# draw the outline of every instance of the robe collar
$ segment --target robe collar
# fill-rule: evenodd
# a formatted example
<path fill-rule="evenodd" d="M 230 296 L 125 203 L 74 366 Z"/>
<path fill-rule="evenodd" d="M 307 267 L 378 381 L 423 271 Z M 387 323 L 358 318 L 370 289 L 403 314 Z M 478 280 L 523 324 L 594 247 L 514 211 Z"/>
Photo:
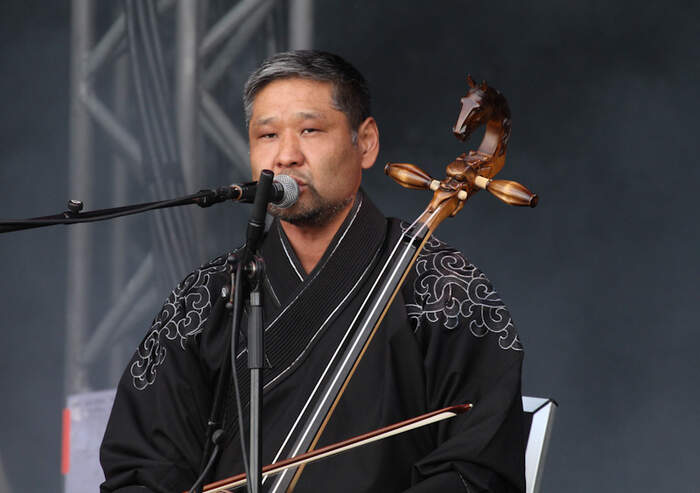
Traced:
<path fill-rule="evenodd" d="M 386 219 L 368 198 L 361 188 L 357 194 L 353 206 L 331 241 L 323 255 L 312 271 L 307 274 L 304 269 L 280 223 L 279 219 L 275 218 L 271 225 L 261 248 L 261 252 L 266 263 L 267 287 L 278 301 L 280 308 L 284 307 L 311 284 L 325 277 L 325 273 L 343 268 L 343 264 L 355 263 L 366 264 L 369 258 L 384 237 L 386 226 Z M 342 250 L 344 258 L 336 258 Z M 367 237 L 372 237 L 374 241 L 367 243 Z"/>
<path fill-rule="evenodd" d="M 305 275 L 278 221 L 274 221 L 266 236 L 261 250 L 266 266 L 266 287 L 269 293 L 265 302 L 265 352 L 269 367 L 263 372 L 266 391 L 292 373 L 315 346 L 322 334 L 331 329 L 337 317 L 351 303 L 361 286 L 366 282 L 384 244 L 387 228 L 386 220 L 361 189 L 348 215 L 336 233 L 319 262 L 309 274 Z M 237 364 L 242 365 L 245 360 L 245 348 L 237 357 Z M 280 300 L 279 306 L 274 306 L 269 303 L 270 298 Z"/>

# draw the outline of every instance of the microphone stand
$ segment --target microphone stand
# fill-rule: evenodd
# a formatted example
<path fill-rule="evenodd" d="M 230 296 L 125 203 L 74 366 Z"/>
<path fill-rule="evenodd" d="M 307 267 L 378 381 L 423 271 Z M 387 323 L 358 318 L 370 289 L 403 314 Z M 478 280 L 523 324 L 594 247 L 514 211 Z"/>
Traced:
<path fill-rule="evenodd" d="M 262 401 L 264 357 L 263 339 L 264 335 L 263 316 L 263 279 L 265 266 L 262 258 L 255 255 L 263 238 L 268 203 L 272 197 L 272 190 L 274 173 L 268 170 L 263 170 L 257 183 L 253 207 L 246 231 L 246 242 L 242 249 L 229 255 L 227 259 L 227 271 L 231 278 L 230 295 L 226 308 L 231 311 L 231 330 L 230 361 L 236 400 L 241 448 L 246 475 L 248 479 L 246 487 L 250 493 L 259 493 L 262 485 Z M 249 306 L 247 340 L 248 366 L 250 373 L 250 439 L 247 451 L 243 434 L 242 408 L 236 366 L 238 345 L 237 344 L 242 301 L 246 298 L 246 291 L 249 298 Z M 197 493 L 218 449 L 215 448 L 211 458 L 190 492 Z M 219 410 L 213 409 L 209 424 L 212 428 L 218 424 L 213 421 Z M 244 283 L 244 274 L 248 281 Z"/>
<path fill-rule="evenodd" d="M 250 310 L 248 318 L 248 335 L 247 339 L 248 365 L 250 373 L 250 407 L 249 477 L 248 486 L 250 493 L 259 493 L 262 485 L 262 403 L 264 356 L 263 293 L 262 286 L 265 267 L 263 259 L 255 254 L 263 237 L 267 207 L 270 201 L 274 174 L 268 170 L 263 170 L 258 181 L 253 209 L 248 223 L 246 239 L 242 260 L 248 279 Z M 236 354 L 232 354 L 233 362 Z"/>
<path fill-rule="evenodd" d="M 264 270 L 264 261 L 257 256 L 252 265 L 253 272 L 248 276 L 251 283 L 250 298 L 250 314 L 248 318 L 248 366 L 250 373 L 250 428 L 249 455 L 250 489 L 251 493 L 259 493 L 262 485 L 262 402 L 264 357 L 263 292 L 261 288 Z"/>

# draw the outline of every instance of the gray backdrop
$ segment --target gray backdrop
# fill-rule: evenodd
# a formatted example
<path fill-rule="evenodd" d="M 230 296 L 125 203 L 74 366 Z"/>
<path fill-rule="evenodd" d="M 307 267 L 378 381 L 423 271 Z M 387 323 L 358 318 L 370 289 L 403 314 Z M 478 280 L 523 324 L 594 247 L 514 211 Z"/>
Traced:
<path fill-rule="evenodd" d="M 523 388 L 528 395 L 553 396 L 560 404 L 544 478 L 543 491 L 696 491 L 699 482 L 700 400 L 695 390 L 700 368 L 697 357 L 698 255 L 700 243 L 695 192 L 698 186 L 697 137 L 700 7 L 694 2 L 497 2 L 425 2 L 400 0 L 380 2 L 318 1 L 315 46 L 347 56 L 369 79 L 382 138 L 379 164 L 367 173 L 365 187 L 385 213 L 413 219 L 429 199 L 425 193 L 401 189 L 380 172 L 385 161 L 414 162 L 437 176 L 456 155 L 467 148 L 450 135 L 468 72 L 500 89 L 508 98 L 514 119 L 507 164 L 499 177 L 521 181 L 542 197 L 535 210 L 510 208 L 484 193 L 477 195 L 459 216 L 444 223 L 437 235 L 458 247 L 488 274 L 511 309 L 526 348 Z M 13 491 L 57 491 L 61 484 L 59 470 L 63 355 L 66 229 L 58 227 L 0 236 L 1 295 L 0 458 Z M 0 5 L 0 189 L 3 219 L 52 213 L 62 209 L 67 198 L 69 7 L 67 2 L 11 1 Z M 98 242 L 108 242 L 106 225 L 93 225 Z M 234 237 L 211 250 L 222 251 L 240 242 Z M 95 305 L 105 306 L 105 294 L 96 289 Z"/>

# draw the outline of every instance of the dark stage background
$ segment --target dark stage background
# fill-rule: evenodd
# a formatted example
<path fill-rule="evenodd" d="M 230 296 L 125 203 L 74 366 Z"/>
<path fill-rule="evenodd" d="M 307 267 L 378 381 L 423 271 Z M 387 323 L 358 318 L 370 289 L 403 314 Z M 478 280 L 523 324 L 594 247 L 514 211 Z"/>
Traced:
<path fill-rule="evenodd" d="M 468 72 L 500 89 L 508 98 L 514 119 L 507 164 L 499 177 L 521 181 L 542 197 L 538 209 L 512 209 L 482 192 L 456 218 L 445 222 L 437 235 L 456 246 L 488 274 L 511 309 L 526 350 L 523 393 L 556 398 L 560 405 L 543 479 L 543 492 L 636 491 L 695 491 L 699 483 L 700 399 L 696 391 L 700 368 L 697 356 L 697 326 L 700 237 L 697 218 L 699 77 L 700 65 L 700 6 L 693 2 L 436 2 L 402 1 L 376 2 L 318 1 L 316 8 L 315 47 L 335 51 L 351 60 L 369 79 L 382 138 L 379 164 L 366 175 L 365 187 L 386 214 L 414 218 L 429 199 L 425 193 L 401 189 L 380 172 L 385 161 L 413 162 L 437 175 L 464 147 L 450 135 Z M 65 320 L 66 228 L 58 227 L 0 236 L 1 299 L 0 390 L 0 459 L 11 491 L 58 491 L 62 484 L 59 471 Z M 70 10 L 69 2 L 3 1 L 0 7 L 0 189 L 3 219 L 52 213 L 62 209 L 67 198 Z M 100 245 L 110 242 L 105 224 L 91 225 Z M 210 248 L 219 253 L 239 243 L 237 236 Z M 99 288 L 94 294 L 96 311 L 104 308 L 106 296 Z"/>

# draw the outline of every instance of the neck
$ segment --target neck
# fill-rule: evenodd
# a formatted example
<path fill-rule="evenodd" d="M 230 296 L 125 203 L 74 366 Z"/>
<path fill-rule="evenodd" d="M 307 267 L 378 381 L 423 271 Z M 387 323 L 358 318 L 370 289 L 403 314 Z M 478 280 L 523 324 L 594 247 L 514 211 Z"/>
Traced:
<path fill-rule="evenodd" d="M 352 208 L 356 199 L 353 199 L 350 203 L 325 225 L 316 227 L 304 226 L 298 226 L 281 220 L 281 225 L 289 241 L 304 269 L 307 274 L 313 270 L 324 254 L 330 243 Z"/>

